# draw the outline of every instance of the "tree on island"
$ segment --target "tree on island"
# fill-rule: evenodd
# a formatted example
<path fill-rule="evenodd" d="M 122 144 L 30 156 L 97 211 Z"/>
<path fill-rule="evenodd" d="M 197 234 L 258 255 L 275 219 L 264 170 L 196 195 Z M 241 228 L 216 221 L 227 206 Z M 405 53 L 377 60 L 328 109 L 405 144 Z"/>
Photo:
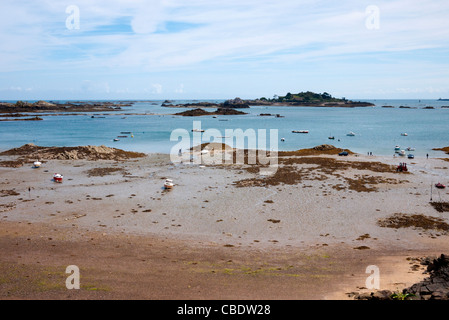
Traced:
<path fill-rule="evenodd" d="M 280 96 L 274 95 L 272 102 L 276 102 L 339 102 L 343 100 L 332 97 L 333 96 L 326 92 L 322 93 L 316 93 L 309 91 L 306 92 L 302 92 L 294 94 L 293 94 L 289 92 L 284 96 Z"/>

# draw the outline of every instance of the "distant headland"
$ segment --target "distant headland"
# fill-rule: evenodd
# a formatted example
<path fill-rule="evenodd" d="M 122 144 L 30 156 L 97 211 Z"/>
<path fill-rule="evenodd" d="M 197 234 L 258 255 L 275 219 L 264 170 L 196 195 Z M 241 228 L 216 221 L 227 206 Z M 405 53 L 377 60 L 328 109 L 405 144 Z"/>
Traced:
<path fill-rule="evenodd" d="M 41 112 L 79 112 L 112 111 L 116 111 L 121 110 L 122 107 L 132 105 L 128 103 L 100 102 L 75 102 L 61 103 L 42 101 L 43 100 L 32 103 L 21 101 L 14 103 L 0 102 L 0 113 L 7 113 L 30 112 L 36 113 Z"/>
<path fill-rule="evenodd" d="M 348 108 L 359 107 L 367 107 L 374 106 L 374 104 L 368 102 L 354 101 L 343 98 L 341 99 L 333 97 L 328 92 L 320 93 L 316 93 L 308 91 L 294 94 L 288 93 L 284 96 L 279 96 L 275 95 L 272 99 L 263 97 L 257 99 L 245 100 L 238 98 L 227 100 L 222 103 L 200 102 L 174 105 L 171 101 L 166 100 L 162 105 L 163 107 L 194 108 L 248 108 L 251 106 L 296 106 L 319 107 L 344 107 Z"/>

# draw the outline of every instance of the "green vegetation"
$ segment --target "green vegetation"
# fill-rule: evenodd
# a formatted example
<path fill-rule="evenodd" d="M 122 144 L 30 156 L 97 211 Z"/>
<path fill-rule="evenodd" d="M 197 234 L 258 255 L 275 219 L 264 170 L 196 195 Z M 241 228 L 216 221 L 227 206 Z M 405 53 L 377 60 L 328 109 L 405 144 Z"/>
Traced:
<path fill-rule="evenodd" d="M 404 293 L 399 291 L 392 294 L 391 297 L 394 300 L 407 300 L 411 297 L 413 297 L 416 295 L 409 293 Z"/>
<path fill-rule="evenodd" d="M 288 93 L 284 96 L 280 96 L 274 95 L 273 99 L 269 99 L 269 101 L 274 102 L 302 102 L 312 103 L 335 102 L 345 102 L 347 99 L 340 99 L 332 97 L 328 92 L 320 93 L 316 93 L 309 91 L 306 92 L 302 92 L 294 94 Z M 262 98 L 259 100 L 267 100 L 266 98 Z"/>

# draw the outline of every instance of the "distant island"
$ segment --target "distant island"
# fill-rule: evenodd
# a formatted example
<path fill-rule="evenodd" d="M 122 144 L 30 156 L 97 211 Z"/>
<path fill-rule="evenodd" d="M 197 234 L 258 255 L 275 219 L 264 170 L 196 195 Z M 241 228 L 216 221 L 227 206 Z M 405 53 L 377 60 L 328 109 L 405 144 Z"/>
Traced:
<path fill-rule="evenodd" d="M 244 100 L 240 98 L 231 99 L 221 103 L 202 102 L 173 105 L 171 101 L 166 100 L 162 105 L 163 107 L 186 108 L 248 108 L 251 106 L 290 106 L 335 107 L 365 107 L 374 106 L 374 104 L 367 102 L 353 101 L 345 99 L 346 98 L 341 99 L 333 97 L 327 92 L 321 93 L 316 93 L 308 91 L 294 94 L 288 93 L 284 96 L 279 96 L 275 95 L 271 100 L 264 97 L 251 100 Z"/>
<path fill-rule="evenodd" d="M 209 112 L 199 108 L 196 109 L 188 110 L 186 111 L 174 114 L 174 115 L 191 117 L 201 116 L 214 115 L 243 115 L 247 113 L 230 108 L 219 108 L 214 112 Z"/>
<path fill-rule="evenodd" d="M 246 100 L 243 100 L 237 97 L 238 98 L 227 100 L 222 103 L 202 102 L 198 102 L 182 104 L 178 104 L 174 105 L 171 101 L 167 100 L 165 100 L 162 104 L 163 107 L 180 108 L 219 108 L 236 109 L 249 108 L 249 105 Z"/>
<path fill-rule="evenodd" d="M 343 98 L 342 99 L 336 98 L 326 92 L 322 93 L 316 93 L 308 91 L 294 94 L 289 92 L 284 96 L 279 96 L 275 95 L 272 99 L 268 99 L 264 97 L 255 100 L 249 101 L 249 105 L 261 105 L 304 106 L 329 107 L 361 107 L 374 106 L 374 104 L 368 102 L 354 101 Z"/>
<path fill-rule="evenodd" d="M 438 101 L 449 101 L 449 99 L 445 99 L 439 98 Z"/>
<path fill-rule="evenodd" d="M 31 112 L 78 112 L 112 111 L 116 111 L 120 110 L 125 106 L 131 106 L 131 103 L 98 102 L 73 102 L 63 103 L 47 102 L 42 100 L 34 103 L 19 101 L 15 103 L 0 102 L 0 113 L 8 113 Z"/>

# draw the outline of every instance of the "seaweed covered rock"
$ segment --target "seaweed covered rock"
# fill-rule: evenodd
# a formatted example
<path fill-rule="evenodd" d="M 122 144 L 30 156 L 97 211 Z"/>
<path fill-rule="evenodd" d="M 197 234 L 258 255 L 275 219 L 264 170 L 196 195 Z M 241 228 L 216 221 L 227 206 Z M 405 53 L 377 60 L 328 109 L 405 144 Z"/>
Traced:
<path fill-rule="evenodd" d="M 432 260 L 434 261 L 429 261 L 430 259 L 424 260 L 427 265 L 427 272 L 429 273 L 429 277 L 420 282 L 413 285 L 409 288 L 405 289 L 404 292 L 415 295 L 425 300 L 431 299 L 434 300 L 449 300 L 449 256 L 443 254 L 438 258 Z"/>

